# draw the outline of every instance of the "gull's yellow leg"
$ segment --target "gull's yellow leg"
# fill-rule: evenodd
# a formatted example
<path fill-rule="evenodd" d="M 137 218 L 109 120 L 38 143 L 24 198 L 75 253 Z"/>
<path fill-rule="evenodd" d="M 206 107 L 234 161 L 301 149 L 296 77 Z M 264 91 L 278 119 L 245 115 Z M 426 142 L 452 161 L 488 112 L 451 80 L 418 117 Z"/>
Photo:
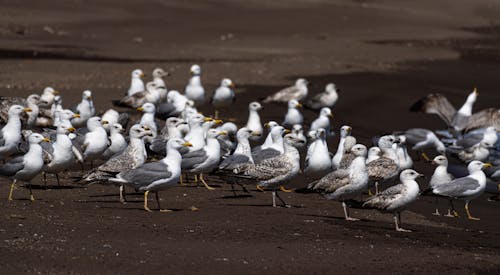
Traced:
<path fill-rule="evenodd" d="M 31 202 L 35 201 L 35 200 L 32 189 L 31 184 L 30 182 L 29 184 L 30 199 Z"/>
<path fill-rule="evenodd" d="M 196 175 L 194 175 L 194 182 L 197 183 L 198 183 L 198 176 Z"/>
<path fill-rule="evenodd" d="M 468 205 L 469 205 L 469 202 L 466 202 L 465 206 L 466 214 L 467 212 L 468 219 L 473 220 L 480 220 L 480 218 L 473 217 L 470 213 Z"/>
<path fill-rule="evenodd" d="M 257 184 L 256 189 L 262 192 L 265 192 L 264 188 L 262 186 L 258 185 Z"/>
<path fill-rule="evenodd" d="M 218 119 L 219 114 L 218 110 L 215 110 L 214 119 Z"/>
<path fill-rule="evenodd" d="M 180 174 L 180 185 L 184 185 L 183 178 L 182 174 L 181 176 Z"/>
<path fill-rule="evenodd" d="M 16 180 L 14 179 L 10 187 L 10 190 L 8 200 L 11 201 L 13 200 L 13 191 L 15 187 Z"/>
<path fill-rule="evenodd" d="M 423 153 L 421 154 L 425 161 L 430 162 L 431 160 L 427 155 L 425 152 L 421 152 Z"/>
<path fill-rule="evenodd" d="M 283 185 L 279 185 L 281 186 L 279 187 L 281 191 L 285 192 L 286 193 L 290 193 L 294 191 L 291 189 L 286 189 Z"/>
<path fill-rule="evenodd" d="M 369 196 L 373 196 L 374 194 L 371 189 L 368 189 L 368 194 Z"/>
<path fill-rule="evenodd" d="M 160 201 L 158 192 L 155 192 L 155 198 L 156 198 L 159 210 L 159 211 L 164 213 L 167 212 L 172 212 L 172 210 L 168 209 L 162 209 L 160 205 Z"/>
<path fill-rule="evenodd" d="M 203 177 L 203 175 L 204 174 L 200 173 L 200 177 L 199 178 L 200 180 L 208 190 L 215 190 L 215 188 L 209 186 L 206 182 Z"/>
<path fill-rule="evenodd" d="M 148 211 L 149 212 L 153 212 L 149 209 L 148 204 L 148 197 L 149 191 L 146 191 L 144 194 L 144 210 Z"/>

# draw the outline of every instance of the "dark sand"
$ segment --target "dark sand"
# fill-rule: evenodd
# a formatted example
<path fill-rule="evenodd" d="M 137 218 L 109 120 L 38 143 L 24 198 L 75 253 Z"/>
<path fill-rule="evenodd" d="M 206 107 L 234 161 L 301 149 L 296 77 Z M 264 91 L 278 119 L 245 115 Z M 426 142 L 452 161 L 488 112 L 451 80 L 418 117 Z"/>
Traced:
<path fill-rule="evenodd" d="M 372 135 L 416 126 L 437 129 L 444 126 L 438 118 L 407 112 L 411 103 L 430 92 L 440 92 L 449 97 L 453 104 L 460 105 L 473 86 L 479 87 L 480 95 L 475 110 L 499 105 L 498 80 L 500 73 L 500 30 L 497 26 L 500 5 L 492 1 L 343 1 L 278 1 L 271 5 L 260 1 L 207 1 L 181 4 L 176 1 L 2 1 L 0 12 L 0 95 L 28 95 L 50 85 L 63 92 L 65 106 L 78 102 L 82 90 L 91 89 L 98 109 L 105 110 L 126 91 L 131 69 L 141 68 L 148 72 L 159 65 L 173 74 L 167 81 L 169 89 L 183 89 L 188 77 L 188 67 L 195 62 L 202 66 L 205 88 L 211 92 L 223 76 L 232 78 L 238 86 L 236 108 L 221 115 L 242 125 L 246 119 L 247 103 L 291 83 L 299 76 L 310 80 L 312 93 L 321 91 L 327 82 L 335 82 L 341 90 L 333 121 L 335 129 L 345 124 L 351 125 L 358 140 L 368 145 Z M 163 206 L 179 210 L 172 213 L 145 213 L 142 209 L 142 195 L 130 196 L 131 202 L 124 206 L 117 202 L 117 188 L 95 185 L 85 188 L 73 187 L 68 173 L 62 187 L 34 191 L 38 201 L 30 204 L 25 188 L 16 189 L 14 202 L 7 202 L 8 180 L 0 179 L 0 270 L 4 273 L 217 273 L 383 273 L 437 272 L 466 273 L 498 272 L 500 268 L 500 235 L 497 202 L 486 201 L 487 195 L 471 204 L 472 211 L 482 221 L 468 221 L 460 203 L 461 218 L 453 219 L 432 216 L 433 198 L 422 198 L 403 214 L 403 223 L 414 233 L 404 234 L 393 231 L 392 216 L 368 210 L 355 210 L 352 215 L 363 219 L 359 222 L 344 222 L 340 204 L 325 200 L 314 194 L 284 193 L 284 198 L 296 207 L 286 209 L 270 207 L 271 193 L 251 192 L 252 197 L 233 198 L 228 186 L 211 177 L 211 182 L 220 187 L 215 191 L 192 187 L 177 187 L 161 194 Z M 263 112 L 264 119 L 282 120 L 285 106 L 265 105 Z M 429 175 L 433 167 L 418 162 L 415 169 Z M 305 110 L 306 119 L 309 123 L 316 114 Z M 304 185 L 300 178 L 291 184 L 296 187 Z M 334 149 L 337 139 L 328 141 Z M 189 211 L 195 205 L 200 211 Z"/>

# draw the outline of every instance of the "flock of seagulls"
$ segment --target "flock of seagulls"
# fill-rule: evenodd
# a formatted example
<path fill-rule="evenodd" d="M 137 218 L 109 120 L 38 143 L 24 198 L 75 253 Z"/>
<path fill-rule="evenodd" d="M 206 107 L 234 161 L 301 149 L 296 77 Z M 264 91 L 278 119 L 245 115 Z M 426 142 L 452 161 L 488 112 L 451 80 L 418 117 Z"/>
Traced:
<path fill-rule="evenodd" d="M 47 174 L 54 174 L 59 185 L 60 174 L 81 164 L 82 173 L 78 180 L 81 184 L 106 184 L 118 186 L 121 202 L 126 202 L 126 189 L 130 188 L 144 193 L 144 209 L 149 212 L 148 195 L 153 192 L 161 212 L 170 211 L 160 207 L 158 193 L 174 186 L 186 184 L 190 176 L 210 190 L 216 189 L 207 182 L 206 175 L 214 175 L 230 185 L 235 194 L 237 185 L 246 193 L 250 185 L 261 191 L 271 190 L 273 207 L 288 206 L 278 192 L 293 192 L 285 186 L 299 174 L 303 173 L 306 181 L 298 193 L 320 193 L 325 199 L 341 202 L 346 221 L 357 221 L 350 213 L 350 208 L 373 209 L 393 213 L 396 231 L 407 231 L 401 224 L 401 212 L 422 195 L 436 196 L 437 201 L 444 199 L 449 205 L 446 216 L 456 218 L 459 214 L 452 204 L 457 200 L 464 200 L 468 219 L 478 219 L 471 214 L 470 203 L 489 189 L 498 195 L 498 183 L 500 179 L 500 145 L 498 138 L 500 127 L 500 110 L 491 108 L 473 114 L 473 105 L 479 95 L 476 89 L 470 93 L 462 107 L 457 111 L 442 94 L 431 94 L 415 103 L 409 110 L 439 115 L 445 121 L 446 129 L 435 131 L 423 127 L 391 132 L 374 138 L 372 146 L 360 145 L 353 134 L 355 130 L 349 125 L 341 126 L 337 138 L 332 127 L 332 109 L 338 102 L 338 90 L 334 83 L 327 84 L 324 91 L 310 97 L 307 79 L 299 78 L 294 84 L 259 101 L 249 102 L 247 123 L 239 126 L 219 119 L 226 109 L 232 105 L 236 97 L 235 86 L 231 79 L 224 77 L 209 99 L 202 82 L 201 66 L 194 64 L 190 69 L 191 75 L 183 92 L 168 90 L 164 78 L 170 74 L 160 68 L 154 69 L 152 81 L 144 83 L 144 73 L 139 68 L 131 72 L 130 87 L 122 99 L 113 101 L 117 107 L 137 110 L 133 112 L 111 109 L 98 113 L 92 99 L 92 91 L 84 90 L 80 103 L 69 109 L 63 105 L 62 94 L 49 86 L 40 94 L 32 94 L 26 98 L 0 97 L 0 158 L 4 164 L 0 166 L 0 175 L 11 179 L 9 200 L 13 199 L 13 192 L 19 181 L 25 182 L 33 202 L 32 180 L 41 173 L 47 185 Z M 261 121 L 262 104 L 288 104 L 282 121 Z M 425 188 L 421 189 L 416 180 L 424 175 L 412 169 L 415 161 L 423 159 L 437 166 Z M 205 104 L 212 104 L 214 117 L 201 114 L 197 108 Z M 302 105 L 318 115 L 313 121 L 306 121 L 302 112 Z M 338 138 L 338 145 L 335 152 L 330 152 L 328 144 Z M 131 118 L 140 111 L 140 118 Z M 434 215 L 441 215 L 437 206 Z M 432 161 L 428 154 L 434 155 Z"/>

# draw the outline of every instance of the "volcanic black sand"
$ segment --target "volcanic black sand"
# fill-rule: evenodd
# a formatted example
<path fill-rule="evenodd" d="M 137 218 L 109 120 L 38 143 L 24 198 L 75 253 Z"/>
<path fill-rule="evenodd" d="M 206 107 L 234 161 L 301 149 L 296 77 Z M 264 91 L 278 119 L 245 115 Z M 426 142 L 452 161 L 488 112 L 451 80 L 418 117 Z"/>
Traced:
<path fill-rule="evenodd" d="M 292 83 L 299 76 L 311 81 L 310 93 L 320 92 L 326 83 L 334 81 L 340 89 L 340 99 L 334 110 L 333 128 L 346 124 L 353 126 L 353 135 L 368 146 L 372 136 L 409 127 L 443 128 L 443 123 L 436 117 L 408 112 L 408 108 L 416 100 L 430 92 L 442 92 L 456 105 L 460 105 L 473 87 L 477 85 L 480 95 L 475 110 L 499 106 L 500 44 L 498 22 L 500 5 L 492 1 L 318 1 L 225 1 L 89 1 L 72 1 L 2 1 L 0 11 L 0 95 L 27 95 L 51 85 L 62 92 L 65 107 L 75 104 L 84 89 L 92 90 L 95 104 L 101 112 L 111 106 L 111 100 L 120 98 L 128 87 L 130 71 L 139 67 L 149 74 L 157 65 L 173 73 L 167 80 L 167 88 L 182 90 L 187 80 L 189 66 L 195 62 L 202 66 L 204 87 L 211 92 L 223 77 L 230 77 L 237 85 L 237 100 L 233 109 L 222 113 L 222 118 L 244 124 L 247 114 L 247 104 Z M 403 214 L 403 224 L 414 233 L 395 233 L 391 215 L 368 210 L 356 210 L 351 214 L 362 219 L 358 222 L 344 222 L 340 204 L 322 199 L 318 194 L 283 193 L 284 198 L 293 208 L 270 208 L 271 194 L 251 191 L 251 196 L 232 197 L 231 189 L 215 177 L 208 177 L 217 190 L 213 192 L 194 185 L 177 187 L 160 194 L 163 206 L 178 210 L 171 213 L 147 213 L 142 210 L 142 195 L 130 195 L 127 205 L 119 204 L 116 187 L 97 185 L 83 187 L 73 184 L 70 177 L 82 174 L 76 170 L 64 175 L 63 186 L 58 186 L 52 178 L 48 190 L 36 189 L 34 204 L 27 200 L 27 189 L 17 188 L 13 202 L 7 202 L 8 180 L 0 179 L 0 270 L 4 273 L 241 273 L 389 273 L 433 272 L 469 273 L 498 272 L 500 267 L 500 236 L 497 201 L 487 201 L 488 194 L 472 202 L 471 210 L 481 221 L 467 221 L 461 202 L 458 209 L 462 217 L 454 219 L 432 216 L 434 198 L 421 198 Z M 277 105 L 264 105 L 263 120 L 282 119 L 286 107 Z M 432 166 L 418 161 L 415 169 L 430 176 Z M 316 114 L 305 109 L 306 120 L 309 124 Z M 301 187 L 305 184 L 299 177 L 289 187 Z M 337 137 L 328 141 L 333 151 L 336 147 Z M 207 106 L 200 109 L 211 115 L 212 109 Z M 425 188 L 427 181 L 422 179 L 420 187 Z"/>

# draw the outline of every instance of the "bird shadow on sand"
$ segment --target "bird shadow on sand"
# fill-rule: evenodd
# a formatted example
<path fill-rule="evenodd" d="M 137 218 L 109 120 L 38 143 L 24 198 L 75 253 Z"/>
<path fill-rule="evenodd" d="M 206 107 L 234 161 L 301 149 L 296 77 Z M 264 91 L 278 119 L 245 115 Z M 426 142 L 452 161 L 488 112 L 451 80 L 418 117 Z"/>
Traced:
<path fill-rule="evenodd" d="M 31 189 L 36 190 L 64 190 L 79 189 L 83 189 L 86 187 L 82 186 L 66 185 L 49 185 L 35 184 L 31 184 Z M 25 188 L 29 188 L 30 186 L 30 185 L 25 185 Z"/>
<path fill-rule="evenodd" d="M 120 210 L 129 211 L 138 211 L 146 213 L 149 213 L 142 208 L 138 207 L 131 208 L 133 207 L 126 207 L 120 204 L 121 205 L 113 206 L 102 206 L 99 208 L 106 209 Z M 169 208 L 167 209 L 173 211 L 171 212 L 176 212 L 187 211 L 187 209 L 171 208 Z M 150 213 L 161 213 L 158 208 L 154 207 L 150 207 L 150 209 L 153 211 Z"/>
<path fill-rule="evenodd" d="M 231 203 L 227 203 L 226 206 L 235 206 L 254 207 L 269 207 L 270 209 L 274 209 L 273 208 L 272 204 L 241 204 Z M 289 204 L 286 206 L 279 205 L 275 208 L 279 209 L 283 209 L 298 208 L 304 208 L 303 206 L 295 205 L 289 205 Z"/>
<path fill-rule="evenodd" d="M 254 197 L 253 195 L 249 194 L 237 194 L 235 195 L 226 195 L 219 198 L 220 199 L 237 199 L 250 198 Z"/>
<path fill-rule="evenodd" d="M 324 215 L 306 214 L 295 214 L 298 216 L 308 217 L 312 217 L 321 218 L 323 222 L 332 224 L 331 223 L 335 220 L 340 221 L 346 221 L 344 217 L 342 216 L 336 216 Z M 359 221 L 362 222 L 371 222 L 371 220 L 363 219 L 364 218 L 359 218 Z"/>

